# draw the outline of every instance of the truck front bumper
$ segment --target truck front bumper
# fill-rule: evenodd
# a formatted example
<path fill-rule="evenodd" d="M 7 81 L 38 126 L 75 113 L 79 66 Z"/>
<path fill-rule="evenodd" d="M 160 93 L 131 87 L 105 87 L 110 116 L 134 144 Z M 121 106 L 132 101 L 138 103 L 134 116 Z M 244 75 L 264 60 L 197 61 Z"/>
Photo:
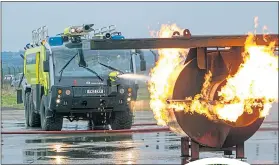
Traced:
<path fill-rule="evenodd" d="M 130 101 L 127 101 L 127 98 L 123 97 L 74 97 L 72 98 L 62 98 L 58 100 L 51 100 L 50 107 L 50 109 L 55 110 L 57 113 L 62 112 L 60 113 L 69 112 L 81 113 L 92 112 L 102 112 L 119 111 L 123 111 L 128 109 L 130 105 Z"/>

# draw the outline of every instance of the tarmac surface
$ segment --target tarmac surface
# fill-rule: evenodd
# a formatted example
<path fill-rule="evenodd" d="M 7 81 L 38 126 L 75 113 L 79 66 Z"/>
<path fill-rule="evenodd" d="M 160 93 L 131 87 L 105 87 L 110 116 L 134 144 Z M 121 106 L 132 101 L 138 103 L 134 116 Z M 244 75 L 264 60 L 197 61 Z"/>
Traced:
<path fill-rule="evenodd" d="M 53 135 L 41 134 L 19 135 L 2 135 L 1 164 L 181 164 L 182 160 L 181 156 L 180 141 L 180 137 L 171 132 L 153 132 L 151 133 L 141 133 L 109 134 L 105 133 L 95 134 L 64 134 Z M 245 155 L 247 158 L 245 161 L 251 164 L 278 164 L 278 131 L 259 131 L 245 142 Z M 24 122 L 24 110 L 2 110 L 2 131 L 18 131 L 31 130 L 25 127 Z M 146 123 L 156 123 L 151 111 L 140 111 L 135 113 L 135 124 Z M 266 118 L 265 122 L 262 126 L 262 128 L 278 127 L 278 104 L 272 110 L 270 115 Z M 87 122 L 81 121 L 71 123 L 65 119 L 63 126 L 63 130 L 83 130 L 87 129 Z M 222 152 L 203 152 L 199 154 L 201 158 L 210 157 L 223 157 Z M 143 128 L 156 128 L 161 126 L 137 126 L 132 129 Z"/>

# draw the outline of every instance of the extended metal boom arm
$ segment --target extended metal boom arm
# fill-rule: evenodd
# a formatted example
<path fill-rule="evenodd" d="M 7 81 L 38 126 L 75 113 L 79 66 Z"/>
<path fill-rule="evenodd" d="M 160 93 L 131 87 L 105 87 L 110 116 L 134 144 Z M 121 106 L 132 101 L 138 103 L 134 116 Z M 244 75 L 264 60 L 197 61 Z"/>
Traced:
<path fill-rule="evenodd" d="M 98 50 L 121 49 L 149 49 L 172 48 L 186 48 L 209 47 L 225 47 L 244 46 L 246 41 L 247 35 L 225 35 L 223 36 L 191 36 L 190 38 L 184 37 L 162 38 L 142 38 L 134 39 L 112 40 L 107 40 L 99 39 L 95 40 L 90 40 L 90 50 Z M 278 34 L 271 34 L 266 38 L 268 42 L 264 41 L 263 35 L 256 35 L 255 40 L 258 45 L 268 45 L 270 41 L 275 41 L 275 43 L 278 47 Z"/>

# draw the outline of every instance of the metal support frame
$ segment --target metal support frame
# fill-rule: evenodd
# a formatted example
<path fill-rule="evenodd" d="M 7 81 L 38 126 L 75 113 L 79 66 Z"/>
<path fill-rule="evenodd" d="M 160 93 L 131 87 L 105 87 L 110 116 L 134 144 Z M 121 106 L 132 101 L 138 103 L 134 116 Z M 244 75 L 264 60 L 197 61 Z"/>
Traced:
<path fill-rule="evenodd" d="M 182 137 L 181 140 L 181 157 L 189 157 L 190 155 L 189 150 L 189 146 L 190 138 L 188 137 Z"/>
<path fill-rule="evenodd" d="M 244 152 L 244 142 L 238 145 L 236 145 L 236 158 L 239 159 L 245 159 Z"/>
<path fill-rule="evenodd" d="M 191 155 L 191 160 L 195 160 L 199 159 L 200 145 L 197 143 L 193 141 L 191 141 L 191 147 L 190 145 Z"/>
<path fill-rule="evenodd" d="M 181 137 L 181 158 L 182 156 L 181 162 L 182 164 L 186 164 L 190 162 L 190 161 L 194 161 L 199 159 L 199 153 L 201 152 L 212 151 L 210 152 L 219 151 L 223 151 L 225 156 L 231 156 L 233 151 L 237 151 L 236 152 L 235 158 L 241 160 L 246 159 L 244 152 L 244 142 L 240 144 L 233 147 L 225 148 L 210 148 L 202 146 L 197 143 L 193 141 L 188 137 Z M 191 151 L 191 155 L 190 153 L 189 151 Z"/>

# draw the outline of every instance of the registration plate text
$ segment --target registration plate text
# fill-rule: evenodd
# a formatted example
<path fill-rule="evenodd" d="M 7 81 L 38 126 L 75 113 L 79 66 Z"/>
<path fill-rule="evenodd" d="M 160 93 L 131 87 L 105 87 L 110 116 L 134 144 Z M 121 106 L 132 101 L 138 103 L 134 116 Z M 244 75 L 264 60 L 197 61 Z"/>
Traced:
<path fill-rule="evenodd" d="M 100 94 L 104 93 L 104 90 L 102 89 L 97 89 L 93 90 L 87 90 L 87 93 L 90 94 Z"/>

